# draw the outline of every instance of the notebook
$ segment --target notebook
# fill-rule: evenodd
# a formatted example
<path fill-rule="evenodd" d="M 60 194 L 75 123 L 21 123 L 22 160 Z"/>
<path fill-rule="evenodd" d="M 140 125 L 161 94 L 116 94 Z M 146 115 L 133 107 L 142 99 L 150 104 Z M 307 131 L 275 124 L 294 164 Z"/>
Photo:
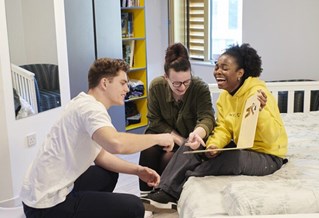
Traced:
<path fill-rule="evenodd" d="M 256 129 L 259 112 L 260 107 L 260 103 L 258 99 L 257 98 L 257 93 L 247 99 L 245 105 L 243 113 L 242 119 L 239 136 L 238 140 L 237 147 L 228 148 L 214 149 L 199 150 L 189 151 L 185 151 L 184 154 L 200 153 L 214 151 L 224 151 L 228 150 L 247 149 L 253 147 L 254 140 Z"/>

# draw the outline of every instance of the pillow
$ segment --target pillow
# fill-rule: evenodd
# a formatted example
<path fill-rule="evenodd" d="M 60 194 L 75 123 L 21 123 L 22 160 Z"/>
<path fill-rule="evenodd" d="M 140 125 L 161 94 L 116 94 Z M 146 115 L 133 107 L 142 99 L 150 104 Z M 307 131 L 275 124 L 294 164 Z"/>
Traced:
<path fill-rule="evenodd" d="M 319 182 L 315 180 L 289 180 L 267 181 L 262 181 L 243 181 L 233 182 L 225 186 L 224 190 L 222 192 L 223 195 L 222 202 L 225 209 L 229 215 L 262 215 L 285 214 L 310 213 L 315 213 L 319 212 Z"/>
<path fill-rule="evenodd" d="M 20 97 L 21 107 L 21 108 L 18 113 L 16 117 L 16 119 L 19 119 L 30 116 L 34 114 L 35 114 L 34 109 L 32 107 L 27 101 Z"/>

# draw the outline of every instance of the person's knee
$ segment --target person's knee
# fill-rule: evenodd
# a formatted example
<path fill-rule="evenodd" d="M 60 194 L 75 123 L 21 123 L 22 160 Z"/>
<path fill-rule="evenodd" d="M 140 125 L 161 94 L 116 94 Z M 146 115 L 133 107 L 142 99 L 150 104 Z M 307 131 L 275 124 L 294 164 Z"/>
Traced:
<path fill-rule="evenodd" d="M 104 175 L 103 179 L 101 178 L 100 177 L 101 181 L 101 184 L 105 185 L 103 186 L 105 187 L 101 190 L 103 190 L 107 192 L 112 192 L 114 189 L 118 181 L 119 175 L 118 173 L 106 170 L 103 171 Z M 103 181 L 105 182 L 102 182 Z"/>
<path fill-rule="evenodd" d="M 224 171 L 224 174 L 229 175 L 238 175 L 242 174 L 242 167 L 246 166 L 244 165 L 246 164 L 242 161 L 245 161 L 241 154 L 241 152 L 236 150 L 237 151 L 228 151 L 222 152 L 219 158 L 223 160 L 218 160 L 223 162 L 222 166 L 223 170 L 220 171 Z"/>
<path fill-rule="evenodd" d="M 139 160 L 139 164 L 142 165 L 146 164 L 151 161 L 155 158 L 156 159 L 162 156 L 163 150 L 159 147 L 161 146 L 156 145 L 149 148 L 142 151 L 141 151 Z"/>
<path fill-rule="evenodd" d="M 133 195 L 128 195 L 126 201 L 127 199 L 125 207 L 124 205 L 123 205 L 127 210 L 130 217 L 135 218 L 142 218 L 144 217 L 145 209 L 143 204 L 141 200 L 137 196 Z"/>
<path fill-rule="evenodd" d="M 116 185 L 118 181 L 119 175 L 119 173 L 117 173 L 113 172 L 111 175 L 112 184 Z"/>
<path fill-rule="evenodd" d="M 169 162 L 172 158 L 174 154 L 174 152 L 165 152 L 167 153 L 163 154 L 160 165 L 159 170 L 158 174 L 159 172 L 160 176 L 168 164 Z"/>

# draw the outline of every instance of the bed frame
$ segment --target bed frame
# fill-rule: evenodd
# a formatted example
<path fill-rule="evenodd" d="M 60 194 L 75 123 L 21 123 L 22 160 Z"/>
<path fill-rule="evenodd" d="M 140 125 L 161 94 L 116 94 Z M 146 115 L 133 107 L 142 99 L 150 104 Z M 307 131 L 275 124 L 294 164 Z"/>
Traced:
<path fill-rule="evenodd" d="M 292 82 L 289 81 L 285 82 L 266 82 L 268 89 L 271 91 L 275 98 L 278 103 L 279 95 L 281 93 L 286 92 L 288 93 L 287 104 L 287 113 L 294 113 L 295 92 L 302 91 L 304 92 L 303 105 L 303 112 L 308 112 L 310 111 L 311 99 L 311 92 L 314 91 L 319 91 L 319 81 L 299 81 L 301 82 L 294 81 Z M 209 88 L 211 93 L 213 103 L 215 103 L 219 94 L 221 90 L 217 87 L 217 84 L 209 84 Z"/>
<path fill-rule="evenodd" d="M 32 107 L 35 113 L 38 113 L 37 100 L 36 96 L 35 81 L 35 74 L 16 65 L 12 64 L 11 65 L 12 78 L 13 84 L 13 88 L 16 89 L 16 90 L 20 97 L 27 101 Z"/>

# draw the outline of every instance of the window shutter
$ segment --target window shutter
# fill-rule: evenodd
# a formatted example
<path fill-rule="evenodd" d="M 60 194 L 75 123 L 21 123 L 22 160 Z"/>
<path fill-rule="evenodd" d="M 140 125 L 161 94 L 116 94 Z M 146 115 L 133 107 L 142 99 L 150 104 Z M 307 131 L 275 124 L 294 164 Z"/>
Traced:
<path fill-rule="evenodd" d="M 187 28 L 186 19 L 187 15 L 186 2 L 185 0 L 174 0 L 172 1 L 168 1 L 169 13 L 169 44 L 172 44 L 176 42 L 180 42 L 184 44 L 186 47 L 187 43 Z"/>
<path fill-rule="evenodd" d="M 188 3 L 188 20 L 187 18 L 188 24 L 188 45 L 190 57 L 191 59 L 204 60 L 208 60 L 208 51 L 209 47 L 208 42 L 208 0 L 189 0 Z"/>

